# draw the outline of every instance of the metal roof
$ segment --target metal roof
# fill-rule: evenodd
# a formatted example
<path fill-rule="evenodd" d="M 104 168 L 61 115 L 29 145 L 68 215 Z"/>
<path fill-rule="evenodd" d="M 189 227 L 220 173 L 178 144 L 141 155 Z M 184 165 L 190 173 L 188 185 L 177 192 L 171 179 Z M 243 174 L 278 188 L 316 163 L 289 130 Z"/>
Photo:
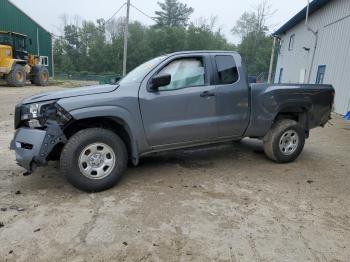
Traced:
<path fill-rule="evenodd" d="M 275 35 L 280 35 L 284 33 L 298 24 L 305 19 L 306 19 L 307 6 L 306 6 L 298 13 L 282 26 L 276 31 L 272 34 Z M 314 0 L 310 3 L 309 10 L 309 15 L 310 15 L 322 8 L 324 6 L 334 0 Z"/>
<path fill-rule="evenodd" d="M 41 28 L 48 33 L 51 34 L 50 32 L 39 23 L 29 15 L 20 8 L 19 6 L 12 2 L 12 0 L 8 0 L 8 2 L 16 8 L 23 14 L 33 21 L 35 23 Z"/>

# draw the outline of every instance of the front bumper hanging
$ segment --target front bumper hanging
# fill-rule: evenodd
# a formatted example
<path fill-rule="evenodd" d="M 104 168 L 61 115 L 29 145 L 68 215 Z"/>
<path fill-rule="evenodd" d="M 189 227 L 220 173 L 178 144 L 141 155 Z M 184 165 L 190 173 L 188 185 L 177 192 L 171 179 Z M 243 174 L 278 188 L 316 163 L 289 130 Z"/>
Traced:
<path fill-rule="evenodd" d="M 16 132 L 14 138 L 11 142 L 10 149 L 15 151 L 17 164 L 27 170 L 29 174 L 33 172 L 39 166 L 46 165 L 48 156 L 56 145 L 60 143 L 66 144 L 67 140 L 59 125 L 55 124 L 49 124 L 45 130 L 26 128 L 19 128 Z"/>

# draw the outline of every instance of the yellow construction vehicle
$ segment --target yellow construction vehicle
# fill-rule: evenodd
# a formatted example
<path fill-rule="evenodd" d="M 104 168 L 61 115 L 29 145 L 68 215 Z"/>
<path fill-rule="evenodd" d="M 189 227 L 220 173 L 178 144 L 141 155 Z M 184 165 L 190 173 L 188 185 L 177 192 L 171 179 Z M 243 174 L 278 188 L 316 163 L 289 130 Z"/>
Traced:
<path fill-rule="evenodd" d="M 33 84 L 41 86 L 47 86 L 49 81 L 49 72 L 46 66 L 41 65 L 39 56 L 34 55 L 28 53 L 27 49 L 27 45 L 28 39 L 26 35 L 21 34 L 12 32 L 0 31 L 0 79 L 4 78 L 9 86 L 20 87 L 24 86 L 28 79 Z"/>

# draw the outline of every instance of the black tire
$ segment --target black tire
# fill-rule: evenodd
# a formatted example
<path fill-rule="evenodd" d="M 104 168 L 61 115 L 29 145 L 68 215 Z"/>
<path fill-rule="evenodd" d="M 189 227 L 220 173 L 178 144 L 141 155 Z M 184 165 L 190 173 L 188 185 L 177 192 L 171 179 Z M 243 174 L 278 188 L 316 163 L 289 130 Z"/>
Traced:
<path fill-rule="evenodd" d="M 71 137 L 63 149 L 60 158 L 60 165 L 62 173 L 67 177 L 67 179 L 72 185 L 81 190 L 89 192 L 99 192 L 113 187 L 120 179 L 127 166 L 128 158 L 127 150 L 125 145 L 121 138 L 112 131 L 100 128 L 91 128 L 80 131 Z M 85 148 L 94 143 L 103 143 L 111 148 L 115 155 L 115 164 L 111 172 L 107 176 L 97 180 L 89 178 L 81 171 L 81 167 L 79 165 L 79 161 L 81 154 Z"/>
<path fill-rule="evenodd" d="M 275 123 L 264 139 L 264 151 L 267 157 L 272 160 L 278 163 L 288 163 L 294 161 L 300 154 L 303 149 L 305 142 L 305 131 L 297 122 L 293 120 L 285 119 L 286 120 L 281 120 Z M 282 138 L 283 135 L 286 138 Z"/>
<path fill-rule="evenodd" d="M 12 87 L 22 87 L 25 85 L 26 81 L 26 74 L 25 70 L 23 66 L 19 64 L 15 64 L 12 70 L 11 71 L 6 77 L 7 84 Z"/>
<path fill-rule="evenodd" d="M 34 73 L 32 77 L 31 78 L 31 82 L 38 86 L 47 86 L 49 83 L 49 73 L 48 69 L 44 66 L 36 66 L 38 67 L 34 68 Z"/>

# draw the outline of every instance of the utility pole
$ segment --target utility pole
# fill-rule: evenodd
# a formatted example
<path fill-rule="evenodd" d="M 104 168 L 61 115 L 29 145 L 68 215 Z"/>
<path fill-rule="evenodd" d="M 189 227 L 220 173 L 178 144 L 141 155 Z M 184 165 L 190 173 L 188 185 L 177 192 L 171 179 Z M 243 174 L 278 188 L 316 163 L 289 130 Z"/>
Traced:
<path fill-rule="evenodd" d="M 130 0 L 127 0 L 127 9 L 125 25 L 124 34 L 124 46 L 123 63 L 123 76 L 127 75 L 126 74 L 127 59 L 128 39 L 128 28 L 129 24 L 130 10 Z"/>
<path fill-rule="evenodd" d="M 276 36 L 274 36 L 272 49 L 270 63 L 269 70 L 268 79 L 268 83 L 271 84 L 272 82 L 272 75 L 274 60 L 275 52 L 276 40 Z"/>

